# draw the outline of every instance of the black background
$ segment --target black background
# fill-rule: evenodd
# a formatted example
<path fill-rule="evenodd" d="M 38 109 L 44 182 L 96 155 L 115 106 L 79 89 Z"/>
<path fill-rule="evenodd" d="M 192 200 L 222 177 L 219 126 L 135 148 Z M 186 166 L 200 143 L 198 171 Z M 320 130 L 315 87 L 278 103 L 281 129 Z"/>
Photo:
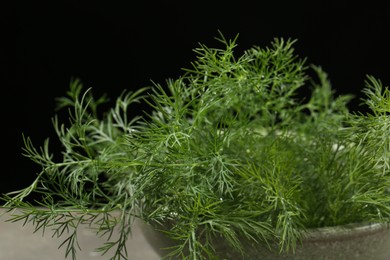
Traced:
<path fill-rule="evenodd" d="M 135 89 L 150 85 L 151 81 L 164 84 L 166 79 L 180 76 L 183 67 L 188 67 L 195 56 L 193 50 L 200 42 L 212 47 L 222 47 L 214 40 L 219 30 L 229 39 L 239 34 L 237 53 L 254 45 L 266 46 L 275 37 L 293 38 L 298 40 L 295 46 L 297 55 L 308 58 L 308 62 L 321 66 L 327 72 L 337 93 L 352 93 L 357 96 L 351 104 L 351 110 L 358 110 L 360 92 L 367 74 L 377 77 L 387 86 L 390 81 L 389 65 L 390 55 L 388 35 L 390 26 L 390 5 L 388 1 L 379 2 L 331 1 L 237 1 L 233 2 L 167 1 L 77 1 L 29 1 L 23 2 L 14 1 L 9 7 L 1 6 L 0 11 L 2 27 L 1 52 L 1 101 L 2 167 L 0 182 L 0 193 L 22 188 L 33 181 L 38 167 L 22 155 L 22 133 L 30 137 L 37 146 L 41 145 L 47 136 L 53 139 L 52 150 L 57 151 L 51 119 L 54 114 L 55 98 L 64 95 L 68 88 L 71 78 L 80 78 L 86 87 L 92 87 L 97 96 L 106 92 L 113 100 L 124 89 Z"/>

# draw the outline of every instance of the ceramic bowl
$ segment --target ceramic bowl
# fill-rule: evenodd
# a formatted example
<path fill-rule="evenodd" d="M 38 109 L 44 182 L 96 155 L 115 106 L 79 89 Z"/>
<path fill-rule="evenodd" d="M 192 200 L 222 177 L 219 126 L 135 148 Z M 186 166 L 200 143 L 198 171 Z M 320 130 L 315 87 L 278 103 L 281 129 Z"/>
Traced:
<path fill-rule="evenodd" d="M 277 250 L 272 250 L 262 245 L 245 245 L 245 252 L 248 254 L 244 257 L 240 254 L 231 250 L 223 240 L 215 240 L 214 245 L 219 259 L 262 259 L 277 260 L 281 259 L 296 260 L 318 260 L 322 259 L 331 260 L 355 260 L 359 259 L 364 260 L 390 260 L 390 229 L 388 224 L 373 223 L 375 224 L 354 224 L 341 226 L 313 229 L 307 231 L 304 236 L 301 242 L 297 247 L 294 253 L 278 253 Z M 142 224 L 140 228 L 153 249 L 162 257 L 168 253 L 164 248 L 174 245 L 174 242 L 167 237 L 163 232 L 157 230 L 152 225 Z"/>

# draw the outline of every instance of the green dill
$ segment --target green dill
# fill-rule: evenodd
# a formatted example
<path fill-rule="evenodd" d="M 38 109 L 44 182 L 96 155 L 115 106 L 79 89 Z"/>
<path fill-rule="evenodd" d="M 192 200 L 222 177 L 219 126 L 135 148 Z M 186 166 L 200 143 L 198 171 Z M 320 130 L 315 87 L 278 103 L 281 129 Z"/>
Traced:
<path fill-rule="evenodd" d="M 230 247 L 245 254 L 242 241 L 267 244 L 277 242 L 279 252 L 294 250 L 306 229 L 360 222 L 386 222 L 390 220 L 390 138 L 390 90 L 372 76 L 367 76 L 363 102 L 371 110 L 366 113 L 349 112 L 348 105 L 352 95 L 335 95 L 327 75 L 320 66 L 310 65 L 296 54 L 293 48 L 296 40 L 275 38 L 268 47 L 253 46 L 237 58 L 234 54 L 238 37 L 227 41 L 222 34 L 217 39 L 223 48 L 211 48 L 202 44 L 195 50 L 197 57 L 190 68 L 185 69 L 181 77 L 134 91 L 124 91 L 108 111 L 100 113 L 101 104 L 108 102 L 106 95 L 95 99 L 90 88 L 85 90 L 80 80 L 72 80 L 67 95 L 58 99 L 58 109 L 68 109 L 69 120 L 62 124 L 56 115 L 53 119 L 54 129 L 62 146 L 62 154 L 54 156 L 51 152 L 48 138 L 40 148 L 35 147 L 30 138 L 23 136 L 24 143 L 23 154 L 42 167 L 36 179 L 30 186 L 3 196 L 3 207 L 10 210 L 17 209 L 9 221 L 32 222 L 36 231 L 50 229 L 54 236 L 65 237 L 61 246 L 66 247 L 66 255 L 75 259 L 80 246 L 77 241 L 78 227 L 84 224 L 95 230 L 98 235 L 107 235 L 107 242 L 96 250 L 104 254 L 112 252 L 112 259 L 128 259 L 125 243 L 131 233 L 133 221 L 137 218 L 153 225 L 168 223 L 173 224 L 164 233 L 176 242 L 167 252 L 167 257 L 176 256 L 185 259 L 212 259 L 218 256 L 213 244 L 214 239 L 225 239 Z M 151 110 L 135 117 L 129 116 L 142 103 Z M 34 204 L 25 200 L 32 194 L 38 194 L 41 199 Z M 119 238 L 110 236 L 117 227 L 120 232 Z"/>

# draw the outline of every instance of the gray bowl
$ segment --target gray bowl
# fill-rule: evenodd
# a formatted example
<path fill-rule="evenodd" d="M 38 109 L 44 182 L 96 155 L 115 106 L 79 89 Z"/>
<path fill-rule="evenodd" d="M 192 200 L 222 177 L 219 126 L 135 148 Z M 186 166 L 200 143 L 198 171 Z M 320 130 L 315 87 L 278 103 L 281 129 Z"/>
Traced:
<path fill-rule="evenodd" d="M 371 260 L 390 260 L 390 229 L 388 224 L 373 223 L 375 224 L 354 224 L 342 226 L 313 229 L 306 232 L 301 242 L 297 247 L 294 253 L 278 253 L 277 250 L 271 250 L 267 247 L 263 245 L 245 245 L 245 251 L 247 254 L 244 258 L 241 254 L 231 250 L 223 240 L 215 240 L 214 246 L 218 255 L 219 259 L 264 259 L 277 260 L 281 259 L 296 260 L 317 260 L 324 259 L 331 260 L 333 259 L 338 260 L 349 259 L 354 260 L 358 259 Z M 147 224 L 141 224 L 141 229 L 144 234 L 146 239 L 161 258 L 169 252 L 163 249 L 174 245 L 174 241 L 170 240 L 163 232 L 157 231 L 154 226 Z"/>

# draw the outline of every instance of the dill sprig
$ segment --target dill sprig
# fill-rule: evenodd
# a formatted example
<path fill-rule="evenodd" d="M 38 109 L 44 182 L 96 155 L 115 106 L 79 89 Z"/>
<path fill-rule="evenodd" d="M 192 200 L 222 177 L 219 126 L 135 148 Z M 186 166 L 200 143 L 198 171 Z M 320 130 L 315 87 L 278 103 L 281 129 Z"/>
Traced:
<path fill-rule="evenodd" d="M 66 255 L 75 259 L 80 246 L 76 237 L 79 225 L 86 225 L 99 235 L 107 237 L 107 242 L 96 250 L 103 254 L 112 253 L 111 259 L 128 259 L 125 243 L 131 233 L 133 221 L 138 218 L 161 230 L 176 243 L 166 251 L 166 257 L 176 256 L 185 259 L 218 258 L 219 253 L 214 245 L 216 240 L 224 239 L 229 247 L 245 255 L 247 245 L 276 243 L 279 252 L 294 251 L 306 229 L 360 222 L 387 222 L 390 218 L 389 174 L 390 140 L 388 135 L 390 128 L 390 91 L 372 76 L 367 76 L 363 102 L 371 111 L 367 113 L 354 113 L 347 110 L 351 95 L 335 96 L 327 74 L 318 66 L 306 64 L 306 60 L 295 54 L 293 46 L 297 40 L 277 38 L 267 47 L 253 46 L 237 58 L 234 54 L 237 38 L 226 40 L 221 33 L 218 40 L 224 48 L 211 48 L 201 44 L 194 50 L 198 57 L 180 78 L 167 80 L 164 85 L 153 83 L 151 87 L 123 92 L 109 110 L 101 114 L 99 107 L 109 99 L 105 96 L 94 98 L 91 87 L 85 91 L 80 80 L 72 80 L 67 95 L 58 99 L 58 109 L 68 108 L 69 121 L 62 124 L 56 115 L 53 119 L 54 129 L 62 146 L 60 157 L 51 154 L 48 139 L 37 149 L 29 137 L 23 136 L 24 143 L 23 154 L 41 167 L 36 179 L 29 187 L 3 195 L 4 208 L 15 211 L 9 221 L 31 223 L 35 226 L 35 231 L 51 229 L 53 236 L 65 237 L 61 246 L 66 247 Z M 137 110 L 140 103 L 148 105 L 150 111 L 131 118 L 129 113 Z M 41 197 L 35 204 L 26 201 L 33 193 Z M 119 237 L 112 236 L 115 229 L 119 229 Z"/>

